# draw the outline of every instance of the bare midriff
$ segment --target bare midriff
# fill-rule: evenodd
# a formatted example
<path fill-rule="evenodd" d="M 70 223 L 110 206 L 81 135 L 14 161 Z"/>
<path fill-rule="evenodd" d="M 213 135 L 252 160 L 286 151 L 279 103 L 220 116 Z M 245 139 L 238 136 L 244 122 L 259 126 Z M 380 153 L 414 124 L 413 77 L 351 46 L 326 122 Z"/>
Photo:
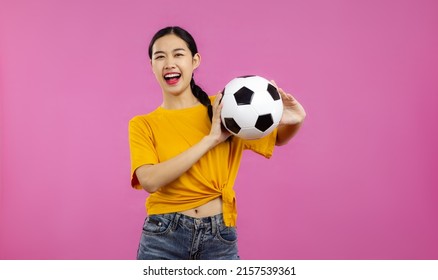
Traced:
<path fill-rule="evenodd" d="M 195 208 L 180 212 L 182 214 L 195 218 L 200 218 L 212 216 L 222 213 L 222 201 L 221 196 L 217 198 L 208 202 L 207 203 Z"/>

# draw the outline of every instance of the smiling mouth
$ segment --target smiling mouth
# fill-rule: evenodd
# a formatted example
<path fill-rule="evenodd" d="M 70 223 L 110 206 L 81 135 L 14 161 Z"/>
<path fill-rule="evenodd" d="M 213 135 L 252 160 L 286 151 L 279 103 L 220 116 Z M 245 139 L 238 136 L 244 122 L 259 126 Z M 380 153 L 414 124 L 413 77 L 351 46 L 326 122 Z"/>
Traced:
<path fill-rule="evenodd" d="M 164 74 L 164 78 L 167 84 L 172 85 L 176 84 L 179 80 L 181 76 L 181 74 L 177 73 L 169 73 L 165 75 Z"/>

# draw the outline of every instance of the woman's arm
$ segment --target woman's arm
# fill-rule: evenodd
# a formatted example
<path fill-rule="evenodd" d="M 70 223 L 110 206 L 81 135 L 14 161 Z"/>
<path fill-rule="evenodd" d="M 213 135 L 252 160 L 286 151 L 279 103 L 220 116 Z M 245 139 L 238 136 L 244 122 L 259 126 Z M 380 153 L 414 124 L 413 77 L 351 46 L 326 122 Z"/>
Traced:
<path fill-rule="evenodd" d="M 137 168 L 135 172 L 140 184 L 147 192 L 152 193 L 158 190 L 162 186 L 167 184 L 178 178 L 192 166 L 210 149 L 215 146 L 214 141 L 211 136 L 205 136 L 201 141 L 182 153 L 166 161 L 153 165 L 144 165 Z"/>
<path fill-rule="evenodd" d="M 209 135 L 205 136 L 201 141 L 180 154 L 166 161 L 153 165 L 143 165 L 136 169 L 135 173 L 141 186 L 148 192 L 152 193 L 156 191 L 161 187 L 173 181 L 179 177 L 189 169 L 206 153 L 211 149 L 228 138 L 231 134 L 221 128 L 220 112 L 222 107 L 219 103 L 221 97 L 219 92 L 214 102 L 213 107 L 212 127 Z"/>

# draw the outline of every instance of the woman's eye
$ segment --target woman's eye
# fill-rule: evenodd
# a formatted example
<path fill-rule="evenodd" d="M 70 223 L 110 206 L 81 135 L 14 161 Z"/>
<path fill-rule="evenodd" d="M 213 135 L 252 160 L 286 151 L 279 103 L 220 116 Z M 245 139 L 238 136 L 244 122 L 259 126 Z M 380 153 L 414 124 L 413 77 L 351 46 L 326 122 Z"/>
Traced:
<path fill-rule="evenodd" d="M 184 56 L 184 54 L 180 53 L 178 53 L 174 56 L 181 57 L 179 56 Z"/>
<path fill-rule="evenodd" d="M 163 57 L 165 56 L 156 56 L 155 58 L 156 60 L 161 59 L 165 58 Z"/>

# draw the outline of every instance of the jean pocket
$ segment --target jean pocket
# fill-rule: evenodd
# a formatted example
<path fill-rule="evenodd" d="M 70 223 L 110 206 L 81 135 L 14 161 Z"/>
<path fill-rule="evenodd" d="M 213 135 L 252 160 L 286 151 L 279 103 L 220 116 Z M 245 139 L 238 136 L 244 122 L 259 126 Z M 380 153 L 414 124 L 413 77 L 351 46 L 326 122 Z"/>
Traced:
<path fill-rule="evenodd" d="M 224 226 L 219 227 L 218 230 L 217 236 L 219 240 L 227 244 L 233 244 L 237 242 L 237 231 L 236 227 L 228 227 L 224 225 Z"/>
<path fill-rule="evenodd" d="M 143 232 L 146 234 L 151 235 L 158 235 L 165 234 L 170 230 L 171 226 L 172 220 L 168 218 L 161 215 L 152 215 L 148 217 L 147 217 L 144 224 L 143 228 Z"/>

